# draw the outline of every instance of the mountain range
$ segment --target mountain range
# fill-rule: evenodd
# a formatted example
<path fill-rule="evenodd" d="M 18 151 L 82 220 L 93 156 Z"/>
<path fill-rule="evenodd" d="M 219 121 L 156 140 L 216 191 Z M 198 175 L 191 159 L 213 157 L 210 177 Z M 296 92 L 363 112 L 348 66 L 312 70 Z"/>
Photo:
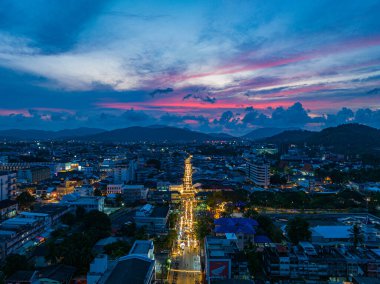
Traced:
<path fill-rule="evenodd" d="M 267 127 L 269 128 L 259 128 L 252 131 L 242 136 L 242 138 L 250 140 L 258 140 L 276 135 L 288 130 L 296 130 L 292 128 L 271 128 Z"/>
<path fill-rule="evenodd" d="M 368 126 L 357 124 L 345 124 L 335 127 L 326 128 L 318 132 L 303 130 L 286 130 L 278 128 L 264 128 L 255 130 L 241 137 L 237 138 L 225 133 L 204 133 L 193 131 L 187 129 L 156 125 L 149 127 L 131 127 L 107 131 L 102 129 L 94 128 L 87 128 L 69 129 L 58 131 L 30 130 L 23 130 L 13 129 L 0 131 L 0 138 L 11 140 L 73 140 L 103 142 L 115 142 L 115 143 L 144 141 L 149 142 L 157 142 L 161 141 L 176 142 L 208 141 L 213 140 L 244 139 L 250 139 L 261 142 L 277 144 L 298 144 L 321 145 L 329 148 L 333 148 L 336 152 L 347 153 L 371 153 L 380 149 L 380 130 Z"/>
<path fill-rule="evenodd" d="M 359 124 L 344 124 L 334 127 L 326 128 L 318 132 L 315 132 L 303 130 L 296 130 L 286 131 L 268 138 L 263 139 L 262 142 L 277 144 L 298 144 L 319 145 L 333 149 L 335 152 L 345 154 L 360 154 L 364 153 L 371 154 L 380 154 L 380 130 L 375 128 Z"/>
<path fill-rule="evenodd" d="M 160 126 L 148 127 L 131 127 L 113 130 L 84 137 L 81 138 L 89 141 L 110 142 L 124 142 L 145 141 L 149 141 L 153 142 L 158 141 L 181 142 L 202 141 L 211 140 L 214 138 L 207 134 L 186 129 L 171 127 Z"/>
<path fill-rule="evenodd" d="M 88 128 L 84 127 L 82 128 L 70 129 L 66 129 L 57 131 L 39 130 L 24 130 L 18 129 L 0 130 L 0 139 L 23 140 L 50 140 L 65 139 L 81 137 L 105 132 L 107 130 L 96 128 Z"/>

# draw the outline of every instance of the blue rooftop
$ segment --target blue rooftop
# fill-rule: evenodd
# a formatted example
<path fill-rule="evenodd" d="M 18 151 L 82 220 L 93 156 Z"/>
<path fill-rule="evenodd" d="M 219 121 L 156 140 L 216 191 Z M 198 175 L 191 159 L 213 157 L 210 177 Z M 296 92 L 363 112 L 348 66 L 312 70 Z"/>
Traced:
<path fill-rule="evenodd" d="M 251 234 L 255 234 L 256 230 L 255 229 L 258 225 L 258 221 L 248 218 L 221 218 L 214 220 L 215 228 L 215 233 L 236 233 Z"/>

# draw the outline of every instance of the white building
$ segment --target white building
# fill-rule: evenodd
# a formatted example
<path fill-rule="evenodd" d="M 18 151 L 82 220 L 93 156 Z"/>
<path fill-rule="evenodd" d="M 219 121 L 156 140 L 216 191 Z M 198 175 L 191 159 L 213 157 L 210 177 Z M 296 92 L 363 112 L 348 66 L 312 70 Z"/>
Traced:
<path fill-rule="evenodd" d="M 155 266 L 154 247 L 152 241 L 144 241 L 136 240 L 129 254 L 114 261 L 109 261 L 107 255 L 102 254 L 97 256 L 90 265 L 89 271 L 87 275 L 87 284 L 135 283 L 148 284 L 156 283 L 155 274 Z"/>
<path fill-rule="evenodd" d="M 125 184 L 123 193 L 123 198 L 126 203 L 132 203 L 141 201 L 145 201 L 147 200 L 148 190 L 149 192 L 148 188 L 145 188 L 144 185 L 126 185 Z"/>
<path fill-rule="evenodd" d="M 105 197 L 97 196 L 92 196 L 82 197 L 77 193 L 71 193 L 73 194 L 68 194 L 62 197 L 61 204 L 66 205 L 77 207 L 83 207 L 87 212 L 89 211 L 96 210 L 102 212 L 104 211 L 104 205 Z"/>
<path fill-rule="evenodd" d="M 11 199 L 16 197 L 16 173 L 2 172 L 0 172 L 0 201 L 2 200 Z"/>
<path fill-rule="evenodd" d="M 352 232 L 351 234 L 352 226 L 342 225 L 327 225 L 325 226 L 316 226 L 311 228 L 311 241 L 315 244 L 330 245 L 347 244 L 351 242 Z"/>
<path fill-rule="evenodd" d="M 126 183 L 130 181 L 129 171 L 128 167 L 117 167 L 113 169 L 113 179 L 115 184 L 121 184 Z"/>
<path fill-rule="evenodd" d="M 247 161 L 246 168 L 246 172 L 248 179 L 249 179 L 254 183 L 259 186 L 266 188 L 269 186 L 270 182 L 270 164 L 262 161 Z"/>
<path fill-rule="evenodd" d="M 91 166 L 80 166 L 82 165 L 78 166 L 78 170 L 82 172 L 87 176 L 89 176 L 93 174 L 94 172 L 94 168 Z"/>

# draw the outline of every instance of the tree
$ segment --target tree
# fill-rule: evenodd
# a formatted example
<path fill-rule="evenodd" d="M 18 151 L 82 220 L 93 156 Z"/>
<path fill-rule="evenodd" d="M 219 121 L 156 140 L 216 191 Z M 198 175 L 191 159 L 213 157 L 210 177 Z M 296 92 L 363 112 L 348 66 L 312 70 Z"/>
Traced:
<path fill-rule="evenodd" d="M 260 272 L 263 266 L 261 265 L 263 265 L 261 259 L 262 261 L 262 253 L 258 252 L 254 249 L 250 250 L 249 250 L 246 256 L 247 256 L 248 263 L 248 267 L 251 273 L 251 274 L 256 275 Z"/>
<path fill-rule="evenodd" d="M 201 244 L 203 244 L 203 240 L 206 236 L 210 234 L 214 226 L 214 220 L 211 216 L 207 215 L 203 215 L 205 216 L 200 216 L 197 218 L 197 222 L 195 224 L 195 231 L 197 238 L 197 239 L 201 241 Z"/>
<path fill-rule="evenodd" d="M 94 191 L 94 196 L 102 196 L 102 193 L 100 189 L 96 188 Z"/>
<path fill-rule="evenodd" d="M 287 180 L 285 176 L 282 176 L 276 173 L 277 174 L 272 175 L 270 178 L 270 184 L 282 185 L 287 183 Z"/>
<path fill-rule="evenodd" d="M 74 214 L 73 214 L 69 212 L 69 213 L 64 214 L 61 218 L 62 223 L 67 225 L 70 226 L 74 224 L 76 219 Z"/>
<path fill-rule="evenodd" d="M 98 239 L 106 237 L 110 235 L 111 229 L 111 221 L 108 215 L 102 212 L 95 210 L 94 210 L 85 214 L 83 220 L 84 229 L 90 232 L 94 235 L 94 238 Z"/>
<path fill-rule="evenodd" d="M 179 214 L 175 212 L 171 212 L 168 219 L 169 228 L 174 228 L 178 220 Z"/>
<path fill-rule="evenodd" d="M 155 159 L 150 159 L 146 162 L 147 166 L 157 168 L 155 169 L 160 170 L 161 164 L 161 162 L 159 160 Z"/>
<path fill-rule="evenodd" d="M 17 196 L 16 200 L 20 206 L 20 207 L 25 208 L 30 207 L 30 206 L 35 200 L 35 199 L 28 191 L 24 191 L 18 196 Z"/>
<path fill-rule="evenodd" d="M 30 267 L 28 263 L 27 259 L 25 255 L 13 254 L 11 254 L 6 257 L 4 268 L 4 274 L 8 277 L 14 273 L 19 270 L 28 270 Z"/>
<path fill-rule="evenodd" d="M 112 258 L 117 258 L 128 254 L 131 248 L 131 247 L 127 242 L 123 241 L 118 241 L 104 246 L 104 252 Z"/>
<path fill-rule="evenodd" d="M 76 218 L 79 220 L 81 220 L 84 216 L 86 212 L 86 210 L 81 206 L 77 206 L 76 209 Z"/>
<path fill-rule="evenodd" d="M 61 244 L 57 245 L 55 253 L 57 254 L 58 258 L 62 258 L 63 264 L 74 266 L 82 273 L 88 270 L 88 267 L 93 257 L 92 252 L 92 248 L 96 241 L 90 236 L 85 232 L 78 232 L 66 237 Z"/>
<path fill-rule="evenodd" d="M 354 224 L 352 228 L 351 227 L 352 239 L 353 246 L 355 250 L 357 249 L 358 245 L 362 243 L 364 238 L 363 237 L 362 231 L 360 226 L 358 224 Z"/>
<path fill-rule="evenodd" d="M 289 239 L 293 244 L 297 244 L 301 241 L 306 241 L 310 240 L 311 236 L 311 232 L 309 228 L 309 224 L 307 220 L 301 217 L 296 217 L 288 221 L 286 228 L 287 235 Z"/>
<path fill-rule="evenodd" d="M 145 226 L 141 227 L 136 230 L 135 239 L 138 240 L 144 240 L 148 239 L 148 234 L 147 234 Z"/>
<path fill-rule="evenodd" d="M 123 198 L 122 194 L 117 194 L 115 200 L 118 207 L 119 207 L 121 206 L 123 202 Z"/>
<path fill-rule="evenodd" d="M 251 208 L 247 208 L 243 214 L 244 217 L 249 218 L 256 218 L 258 217 L 258 213 L 255 209 Z"/>
<path fill-rule="evenodd" d="M 120 233 L 120 235 L 125 235 L 123 236 L 131 237 L 135 236 L 136 232 L 136 223 L 132 222 L 129 224 L 124 224 L 119 231 Z"/>
<path fill-rule="evenodd" d="M 265 232 L 269 237 L 272 241 L 277 242 L 281 242 L 283 238 L 283 235 L 281 229 L 280 229 L 275 225 L 270 217 L 266 215 L 261 214 L 259 215 L 258 215 L 256 219 L 259 224 L 259 230 L 261 230 Z"/>

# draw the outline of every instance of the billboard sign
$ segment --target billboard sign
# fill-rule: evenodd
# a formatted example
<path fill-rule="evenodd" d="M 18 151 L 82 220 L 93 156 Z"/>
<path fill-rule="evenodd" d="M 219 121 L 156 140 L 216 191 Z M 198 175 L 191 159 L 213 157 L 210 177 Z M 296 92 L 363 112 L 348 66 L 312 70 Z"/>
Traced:
<path fill-rule="evenodd" d="M 229 270 L 230 268 L 229 261 L 223 260 L 224 261 L 220 260 L 221 261 L 210 260 L 209 263 L 209 272 L 210 278 L 224 278 L 228 279 L 229 277 Z"/>

